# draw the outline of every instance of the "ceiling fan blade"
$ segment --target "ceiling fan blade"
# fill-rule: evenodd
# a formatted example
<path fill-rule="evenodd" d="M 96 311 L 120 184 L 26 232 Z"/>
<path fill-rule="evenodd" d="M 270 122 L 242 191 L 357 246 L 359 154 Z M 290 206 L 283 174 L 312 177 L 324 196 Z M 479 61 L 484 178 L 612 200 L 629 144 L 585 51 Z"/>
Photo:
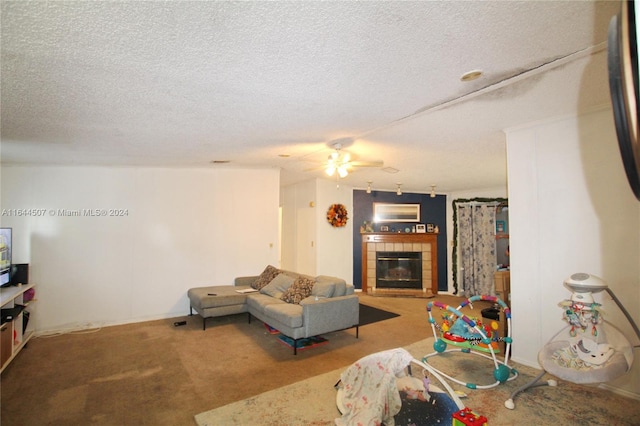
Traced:
<path fill-rule="evenodd" d="M 353 161 L 349 163 L 351 164 L 350 165 L 354 167 L 383 167 L 384 164 L 383 161 Z"/>
<path fill-rule="evenodd" d="M 305 172 L 309 172 L 320 171 L 325 170 L 327 166 L 325 165 L 321 165 L 323 166 L 320 166 L 309 168 L 302 170 Z"/>

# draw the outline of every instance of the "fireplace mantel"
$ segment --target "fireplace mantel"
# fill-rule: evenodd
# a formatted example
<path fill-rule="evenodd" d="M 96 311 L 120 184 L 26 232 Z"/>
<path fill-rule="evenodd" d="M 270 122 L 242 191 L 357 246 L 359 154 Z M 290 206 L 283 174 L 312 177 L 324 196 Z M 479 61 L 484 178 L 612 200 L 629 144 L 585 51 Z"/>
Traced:
<path fill-rule="evenodd" d="M 438 291 L 437 256 L 437 233 L 387 233 L 362 233 L 362 291 L 369 294 L 374 295 L 432 297 L 436 295 Z M 375 264 L 377 251 L 412 252 L 422 252 L 423 270 L 422 268 L 423 285 L 421 290 L 411 289 L 380 289 L 376 288 Z"/>

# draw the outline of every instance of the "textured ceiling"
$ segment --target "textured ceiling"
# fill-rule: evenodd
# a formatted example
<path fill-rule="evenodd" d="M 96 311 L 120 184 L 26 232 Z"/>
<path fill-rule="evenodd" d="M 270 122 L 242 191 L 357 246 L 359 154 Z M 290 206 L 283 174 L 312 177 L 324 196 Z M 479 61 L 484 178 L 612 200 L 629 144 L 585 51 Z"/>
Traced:
<path fill-rule="evenodd" d="M 375 189 L 395 189 L 398 182 L 405 191 L 429 192 L 432 183 L 442 192 L 500 187 L 507 183 L 504 129 L 547 118 L 582 111 L 609 103 L 606 63 L 606 35 L 609 19 L 619 10 L 618 2 L 438 2 L 211 2 L 46 2 L 1 1 L 2 164 L 83 164 L 116 166 L 207 167 L 280 167 L 283 184 L 324 176 L 321 171 L 306 171 L 327 158 L 333 140 L 344 138 L 345 149 L 361 160 L 379 160 L 399 172 L 391 174 L 380 168 L 359 169 L 343 180 L 346 184 L 362 188 L 371 180 Z M 479 68 L 485 73 L 478 81 L 460 82 L 461 74 Z M 211 165 L 211 160 L 231 160 L 227 165 Z"/>

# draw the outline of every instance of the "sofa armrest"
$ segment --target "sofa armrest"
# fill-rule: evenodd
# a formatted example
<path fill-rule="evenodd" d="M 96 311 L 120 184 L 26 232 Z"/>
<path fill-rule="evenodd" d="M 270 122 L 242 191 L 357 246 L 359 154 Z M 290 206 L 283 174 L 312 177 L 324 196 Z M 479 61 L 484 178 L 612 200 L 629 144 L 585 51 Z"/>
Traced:
<path fill-rule="evenodd" d="M 349 328 L 358 325 L 359 321 L 359 298 L 355 295 L 328 298 L 321 298 L 309 297 L 303 300 L 300 304 L 303 308 L 303 325 L 305 329 L 305 337 L 315 336 L 320 334 Z"/>
<path fill-rule="evenodd" d="M 251 284 L 259 277 L 257 276 L 246 276 L 244 277 L 236 277 L 234 281 L 234 285 L 237 286 L 251 286 Z"/>

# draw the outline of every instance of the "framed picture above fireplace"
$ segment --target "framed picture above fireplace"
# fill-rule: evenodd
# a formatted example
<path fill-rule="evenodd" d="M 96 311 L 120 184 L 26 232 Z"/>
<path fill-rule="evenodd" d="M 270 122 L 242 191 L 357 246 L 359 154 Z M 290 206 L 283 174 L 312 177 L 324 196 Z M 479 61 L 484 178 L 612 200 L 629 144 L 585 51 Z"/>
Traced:
<path fill-rule="evenodd" d="M 374 222 L 380 223 L 381 222 L 420 222 L 420 204 L 406 204 L 384 203 L 373 203 L 373 212 Z"/>

